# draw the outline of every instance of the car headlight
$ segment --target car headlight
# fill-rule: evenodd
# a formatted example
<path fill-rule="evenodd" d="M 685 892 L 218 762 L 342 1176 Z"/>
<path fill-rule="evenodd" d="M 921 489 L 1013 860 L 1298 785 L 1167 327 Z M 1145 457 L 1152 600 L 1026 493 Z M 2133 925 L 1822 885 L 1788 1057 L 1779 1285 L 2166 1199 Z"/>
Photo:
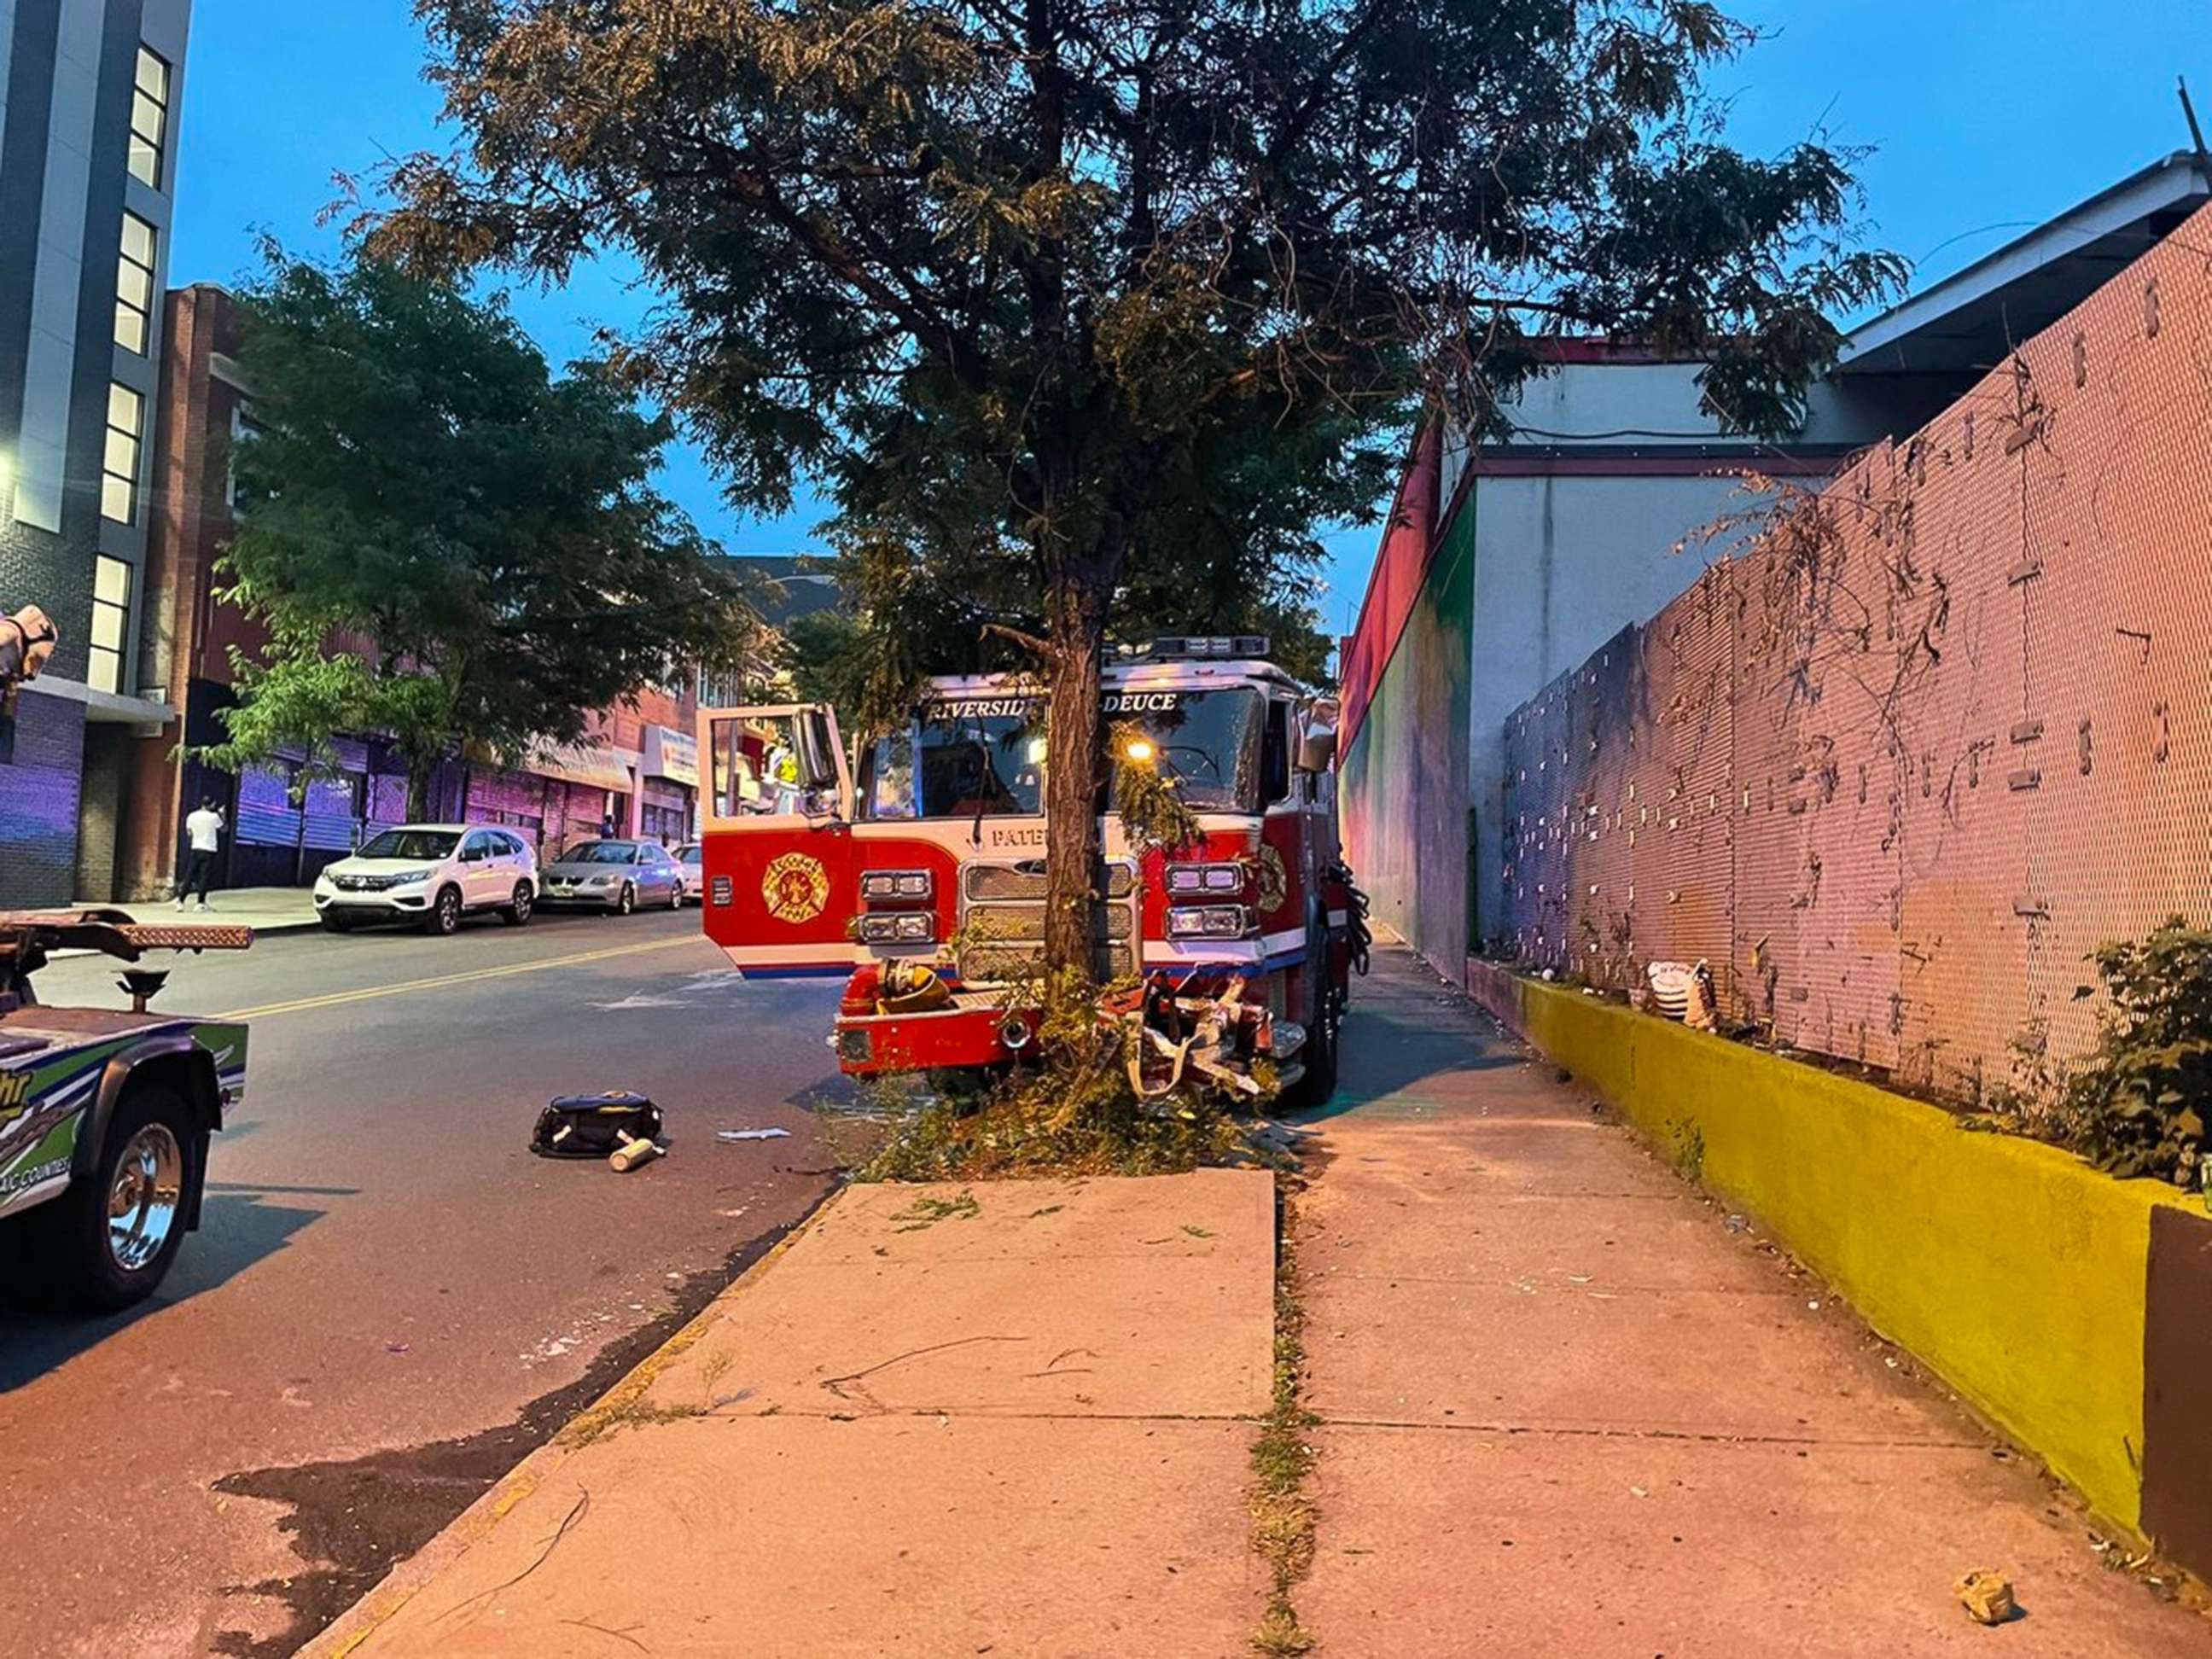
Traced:
<path fill-rule="evenodd" d="M 925 870 L 884 870 L 864 872 L 860 880 L 861 896 L 867 900 L 928 899 L 933 895 L 933 882 L 931 873 Z"/>
<path fill-rule="evenodd" d="M 614 875 L 603 873 L 594 875 L 587 878 L 586 885 L 595 888 L 604 888 L 612 885 L 617 878 Z"/>
<path fill-rule="evenodd" d="M 396 887 L 419 884 L 428 880 L 434 872 L 426 868 L 398 872 L 389 878 L 390 884 Z"/>
<path fill-rule="evenodd" d="M 909 912 L 902 914 L 866 915 L 860 919 L 859 932 L 862 942 L 872 945 L 927 944 L 934 942 L 933 918 L 926 912 Z"/>
<path fill-rule="evenodd" d="M 1245 866 L 1232 863 L 1170 863 L 1165 871 L 1167 890 L 1173 895 L 1234 894 L 1243 892 L 1249 877 Z"/>
<path fill-rule="evenodd" d="M 1167 912 L 1167 930 L 1170 939 L 1238 939 L 1251 932 L 1251 912 L 1243 905 L 1176 907 Z"/>

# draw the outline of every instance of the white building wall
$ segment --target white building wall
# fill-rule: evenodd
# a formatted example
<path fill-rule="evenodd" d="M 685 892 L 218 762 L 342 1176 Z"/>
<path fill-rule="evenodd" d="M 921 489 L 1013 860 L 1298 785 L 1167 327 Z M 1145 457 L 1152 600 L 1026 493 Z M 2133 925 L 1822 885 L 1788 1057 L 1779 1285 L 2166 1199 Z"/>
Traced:
<path fill-rule="evenodd" d="M 1741 504 L 1735 479 L 1718 477 L 1480 477 L 1465 508 L 1476 513 L 1476 563 L 1472 604 L 1468 784 L 1478 837 L 1476 921 L 1486 935 L 1501 905 L 1499 834 L 1503 779 L 1503 724 L 1508 714 L 1559 673 L 1583 660 L 1625 626 L 1647 618 L 1694 581 L 1705 565 L 1698 550 L 1672 551 L 1677 541 Z"/>

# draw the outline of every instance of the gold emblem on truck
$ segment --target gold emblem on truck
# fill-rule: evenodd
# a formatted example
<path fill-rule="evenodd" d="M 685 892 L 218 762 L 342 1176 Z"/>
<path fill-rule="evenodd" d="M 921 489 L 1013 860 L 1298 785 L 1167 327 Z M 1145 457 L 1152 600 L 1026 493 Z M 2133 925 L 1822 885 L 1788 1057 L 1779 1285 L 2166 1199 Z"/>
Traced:
<path fill-rule="evenodd" d="M 766 908 L 772 917 L 787 924 L 799 925 L 820 915 L 826 905 L 830 884 L 822 863 L 805 854 L 793 853 L 779 856 L 768 865 L 763 877 L 762 891 Z"/>
<path fill-rule="evenodd" d="M 1287 872 L 1282 855 L 1273 844 L 1262 842 L 1259 854 L 1260 908 L 1262 914 L 1272 913 L 1282 908 L 1288 896 Z"/>

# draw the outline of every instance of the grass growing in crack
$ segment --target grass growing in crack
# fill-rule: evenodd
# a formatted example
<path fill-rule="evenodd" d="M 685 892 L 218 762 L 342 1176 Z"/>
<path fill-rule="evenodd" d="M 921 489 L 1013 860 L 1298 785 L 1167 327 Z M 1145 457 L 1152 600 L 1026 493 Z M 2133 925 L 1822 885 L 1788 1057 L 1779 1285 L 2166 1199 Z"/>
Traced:
<path fill-rule="evenodd" d="M 980 1212 L 980 1204 L 970 1192 L 964 1190 L 950 1200 L 924 1196 L 917 1197 L 907 1209 L 894 1213 L 890 1219 L 902 1224 L 895 1230 L 901 1232 L 921 1231 L 946 1219 L 972 1218 Z"/>
<path fill-rule="evenodd" d="M 1315 1459 L 1310 1435 L 1320 1420 L 1302 1405 L 1304 1317 L 1288 1191 L 1285 1189 L 1275 1291 L 1275 1334 L 1272 1401 L 1250 1453 L 1252 1547 L 1269 1567 L 1272 1581 L 1267 1608 L 1251 1640 L 1255 1651 L 1272 1656 L 1304 1655 L 1314 1646 L 1291 1602 L 1291 1591 L 1310 1568 L 1315 1549 L 1315 1509 L 1305 1486 Z"/>

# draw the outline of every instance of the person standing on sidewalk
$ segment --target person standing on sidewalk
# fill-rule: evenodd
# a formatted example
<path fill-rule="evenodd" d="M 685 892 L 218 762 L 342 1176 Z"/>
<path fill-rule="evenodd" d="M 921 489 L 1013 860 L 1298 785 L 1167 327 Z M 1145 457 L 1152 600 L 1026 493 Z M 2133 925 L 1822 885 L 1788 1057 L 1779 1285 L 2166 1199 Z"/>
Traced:
<path fill-rule="evenodd" d="M 185 828 L 189 850 L 186 866 L 177 888 L 173 905 L 179 912 L 185 908 L 187 893 L 198 891 L 198 910 L 210 911 L 209 894 L 214 876 L 226 819 L 212 797 L 204 797 L 198 809 L 186 817 Z"/>

